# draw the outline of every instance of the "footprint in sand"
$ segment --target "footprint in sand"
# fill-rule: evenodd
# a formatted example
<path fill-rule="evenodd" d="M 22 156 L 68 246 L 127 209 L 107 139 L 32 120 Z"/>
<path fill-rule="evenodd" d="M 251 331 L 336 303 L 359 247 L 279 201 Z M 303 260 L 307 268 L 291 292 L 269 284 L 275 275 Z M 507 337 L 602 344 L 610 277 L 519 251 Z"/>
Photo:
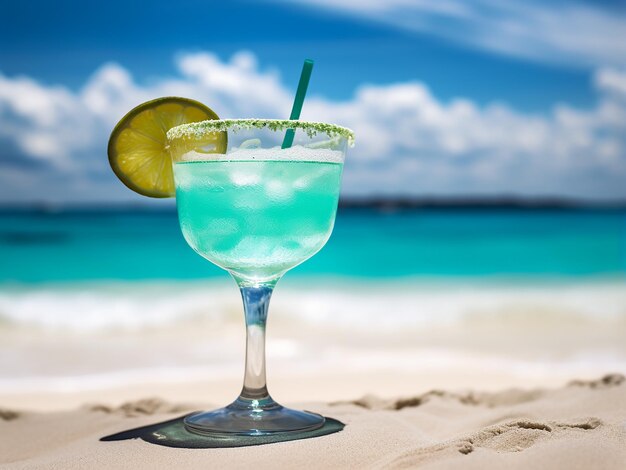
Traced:
<path fill-rule="evenodd" d="M 513 452 L 520 451 L 531 446 L 534 442 L 551 433 L 553 429 L 550 425 L 536 422 L 526 421 L 517 421 L 490 427 L 482 430 L 470 437 L 462 440 L 457 444 L 459 452 L 466 455 L 474 451 L 476 447 L 488 448 L 502 452 Z"/>
<path fill-rule="evenodd" d="M 500 452 L 520 452 L 543 440 L 564 437 L 571 432 L 595 430 L 603 425 L 600 419 L 592 417 L 573 422 L 539 422 L 527 420 L 517 420 L 487 427 L 465 438 L 456 439 L 431 446 L 418 448 L 406 451 L 390 460 L 381 463 L 383 468 L 412 468 L 420 463 L 424 463 L 444 454 L 452 456 L 457 453 L 468 455 L 480 448 Z"/>
<path fill-rule="evenodd" d="M 589 418 L 580 422 L 568 423 L 551 422 L 545 423 L 524 420 L 505 423 L 484 429 L 470 437 L 458 442 L 458 451 L 466 455 L 472 452 L 477 447 L 487 448 L 501 452 L 519 452 L 531 446 L 538 440 L 557 436 L 563 432 L 574 429 L 587 430 L 594 430 L 603 423 L 597 418 Z"/>

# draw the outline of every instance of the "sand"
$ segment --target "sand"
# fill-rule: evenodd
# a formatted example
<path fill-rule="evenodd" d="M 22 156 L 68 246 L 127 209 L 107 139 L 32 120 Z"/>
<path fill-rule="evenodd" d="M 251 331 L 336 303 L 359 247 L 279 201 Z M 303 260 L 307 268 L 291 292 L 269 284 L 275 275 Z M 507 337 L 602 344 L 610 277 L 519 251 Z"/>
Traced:
<path fill-rule="evenodd" d="M 498 391 L 435 390 L 418 394 L 407 393 L 394 399 L 367 396 L 352 400 L 307 402 L 290 404 L 321 413 L 345 423 L 345 428 L 337 433 L 317 438 L 249 447 L 212 449 L 187 449 L 167 447 L 139 439 L 129 439 L 105 442 L 99 439 L 113 434 L 179 417 L 199 408 L 211 408 L 208 403 L 176 403 L 156 398 L 136 400 L 113 406 L 105 400 L 62 411 L 32 411 L 4 408 L 0 398 L 0 468 L 21 469 L 110 469 L 167 468 L 186 469 L 209 468 L 360 468 L 481 469 L 499 468 L 516 469 L 626 469 L 626 381 L 623 375 L 613 374 L 594 380 L 576 380 L 558 388 L 509 389 Z"/>

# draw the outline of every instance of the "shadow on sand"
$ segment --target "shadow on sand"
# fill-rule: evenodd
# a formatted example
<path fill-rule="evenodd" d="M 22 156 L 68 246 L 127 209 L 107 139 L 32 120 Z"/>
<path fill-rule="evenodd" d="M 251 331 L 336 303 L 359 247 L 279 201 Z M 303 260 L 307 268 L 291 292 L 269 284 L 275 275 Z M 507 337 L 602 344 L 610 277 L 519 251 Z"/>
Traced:
<path fill-rule="evenodd" d="M 124 431 L 100 438 L 100 441 L 106 442 L 133 439 L 140 439 L 146 442 L 167 447 L 184 448 L 219 448 L 238 447 L 259 445 L 318 437 L 341 431 L 345 425 L 339 421 L 327 417 L 324 426 L 312 431 L 269 436 L 244 436 L 212 437 L 199 435 L 188 432 L 185 428 L 183 422 L 185 415 L 174 419 L 150 425 Z"/>

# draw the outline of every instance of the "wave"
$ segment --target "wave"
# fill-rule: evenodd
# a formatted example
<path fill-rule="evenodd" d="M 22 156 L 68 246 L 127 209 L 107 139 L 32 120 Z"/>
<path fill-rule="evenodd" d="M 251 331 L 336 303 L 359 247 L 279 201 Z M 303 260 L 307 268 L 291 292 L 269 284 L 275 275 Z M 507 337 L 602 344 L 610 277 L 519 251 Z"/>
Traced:
<path fill-rule="evenodd" d="M 276 290 L 270 310 L 267 353 L 272 370 L 282 377 L 295 375 L 396 373 L 403 376 L 427 374 L 491 374 L 495 376 L 561 380 L 598 375 L 598 371 L 626 372 L 626 352 L 622 335 L 626 328 L 626 282 L 617 280 L 548 283 L 441 281 L 414 279 L 368 282 L 341 280 L 284 280 Z M 172 383 L 208 379 L 237 381 L 241 373 L 244 343 L 242 304 L 235 283 L 212 281 L 165 281 L 117 283 L 67 283 L 43 285 L 0 285 L 0 362 L 0 392 L 55 390 L 59 392 L 105 388 L 155 382 Z"/>
<path fill-rule="evenodd" d="M 622 281 L 553 282 L 537 284 L 449 282 L 417 280 L 387 282 L 301 281 L 279 284 L 272 300 L 270 316 L 272 324 L 298 324 L 323 328 L 330 327 L 354 331 L 391 332 L 400 329 L 421 329 L 432 326 L 481 325 L 516 327 L 539 325 L 543 327 L 595 323 L 626 324 L 626 283 Z M 0 286 L 0 327 L 6 329 L 27 327 L 44 330 L 63 330 L 79 332 L 95 332 L 113 329 L 135 331 L 147 328 L 156 329 L 193 323 L 229 324 L 240 323 L 243 317 L 240 297 L 234 283 L 212 281 L 103 283 L 85 283 L 29 286 Z"/>

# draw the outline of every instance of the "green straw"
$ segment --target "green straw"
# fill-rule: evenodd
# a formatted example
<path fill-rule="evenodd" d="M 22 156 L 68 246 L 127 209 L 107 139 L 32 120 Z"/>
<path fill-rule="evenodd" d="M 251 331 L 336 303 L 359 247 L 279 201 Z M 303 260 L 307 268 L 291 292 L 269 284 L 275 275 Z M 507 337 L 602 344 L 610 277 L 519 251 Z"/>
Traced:
<path fill-rule="evenodd" d="M 289 120 L 298 120 L 300 116 L 311 74 L 313 67 L 313 61 L 307 58 L 304 62 L 297 90 L 290 117 Z M 282 149 L 290 148 L 293 143 L 295 133 L 295 129 L 287 129 L 285 137 L 282 144 Z"/>

